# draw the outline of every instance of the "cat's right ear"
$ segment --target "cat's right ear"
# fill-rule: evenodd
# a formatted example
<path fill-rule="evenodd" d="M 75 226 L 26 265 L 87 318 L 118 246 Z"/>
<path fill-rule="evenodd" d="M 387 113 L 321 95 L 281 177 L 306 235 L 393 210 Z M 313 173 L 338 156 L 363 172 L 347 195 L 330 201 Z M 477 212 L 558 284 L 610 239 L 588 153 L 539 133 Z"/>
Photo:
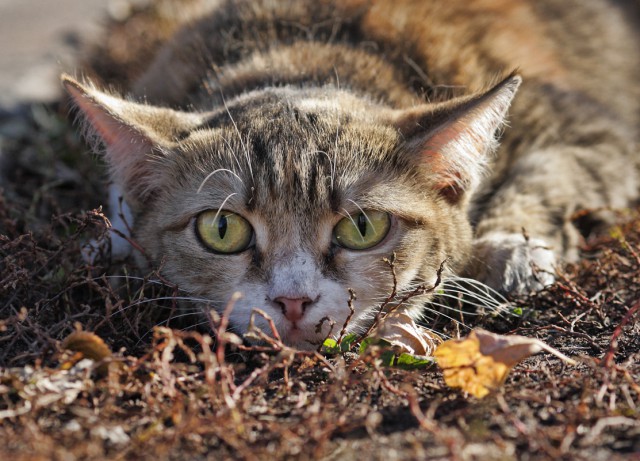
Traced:
<path fill-rule="evenodd" d="M 67 75 L 62 75 L 62 82 L 77 108 L 82 119 L 86 138 L 97 152 L 103 151 L 111 172 L 112 180 L 123 189 L 126 202 L 133 208 L 141 207 L 162 183 L 162 165 L 163 161 L 179 139 L 202 123 L 204 117 L 200 114 L 182 112 L 131 102 L 98 90 L 92 84 L 82 84 Z"/>

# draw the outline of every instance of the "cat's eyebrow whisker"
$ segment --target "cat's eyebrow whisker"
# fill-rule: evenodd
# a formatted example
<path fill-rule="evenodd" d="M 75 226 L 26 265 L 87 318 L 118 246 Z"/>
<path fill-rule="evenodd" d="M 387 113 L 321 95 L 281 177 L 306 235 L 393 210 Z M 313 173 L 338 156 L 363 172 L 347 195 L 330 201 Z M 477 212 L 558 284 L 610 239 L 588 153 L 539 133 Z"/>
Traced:
<path fill-rule="evenodd" d="M 347 210 L 344 208 L 341 209 L 344 210 L 347 215 L 346 217 L 350 220 L 355 228 L 358 229 L 358 226 L 354 219 L 352 217 L 348 210 Z M 361 235 L 361 238 L 364 243 L 364 236 Z"/>
<path fill-rule="evenodd" d="M 247 147 L 235 121 L 231 114 L 227 104 L 222 90 L 220 90 L 221 97 L 225 110 L 231 121 L 238 136 L 239 140 L 242 145 L 250 175 L 253 181 L 253 174 L 250 156 Z"/>
<path fill-rule="evenodd" d="M 334 189 L 334 181 L 335 165 L 334 160 L 330 157 L 328 153 L 322 150 L 316 150 L 312 153 L 319 153 L 324 154 L 327 158 L 329 162 L 330 166 L 330 185 L 332 192 Z"/>
<path fill-rule="evenodd" d="M 236 173 L 229 169 L 224 168 L 220 168 L 220 169 L 215 170 L 207 175 L 198 188 L 196 193 L 199 194 L 202 190 L 208 180 L 213 177 L 216 173 L 221 172 L 226 172 L 231 174 L 235 177 L 242 183 L 243 183 L 243 181 Z"/>
<path fill-rule="evenodd" d="M 242 172 L 244 171 L 235 152 L 230 143 L 223 135 L 222 138 L 229 152 L 233 158 L 237 166 L 239 171 Z"/>
<path fill-rule="evenodd" d="M 219 215 L 223 209 L 226 202 L 233 196 L 238 194 L 236 193 L 231 193 L 225 198 L 219 207 L 213 220 L 214 223 L 217 219 L 218 219 Z"/>
<path fill-rule="evenodd" d="M 338 147 L 338 143 L 340 132 L 342 121 L 340 117 L 340 114 L 338 112 L 337 116 L 338 122 L 336 130 L 335 140 L 334 143 L 335 144 L 334 151 L 333 155 L 334 153 L 333 169 L 331 173 L 333 179 L 335 175 L 336 171 Z M 332 179 L 332 184 L 333 184 L 333 180 Z"/>
<path fill-rule="evenodd" d="M 374 225 L 364 210 L 358 203 L 351 199 L 346 199 L 355 205 L 365 217 L 366 221 L 367 220 L 374 232 L 374 234 L 377 234 L 376 230 Z"/>

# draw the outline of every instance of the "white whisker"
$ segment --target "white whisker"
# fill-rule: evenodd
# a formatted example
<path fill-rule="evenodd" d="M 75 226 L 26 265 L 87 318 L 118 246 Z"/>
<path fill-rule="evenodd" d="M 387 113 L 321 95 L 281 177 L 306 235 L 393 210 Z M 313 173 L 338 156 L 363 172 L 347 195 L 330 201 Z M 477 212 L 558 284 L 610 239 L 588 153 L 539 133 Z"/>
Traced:
<path fill-rule="evenodd" d="M 243 183 L 242 179 L 234 172 L 231 170 L 223 168 L 214 171 L 207 175 L 197 190 L 197 194 L 199 194 L 208 180 L 216 174 L 216 173 L 221 172 L 227 172 L 231 174 L 237 178 L 241 183 Z"/>
<path fill-rule="evenodd" d="M 334 189 L 334 162 L 327 152 L 321 150 L 317 150 L 313 152 L 316 153 L 320 153 L 325 155 L 329 162 L 330 166 L 330 185 L 332 192 Z"/>
<path fill-rule="evenodd" d="M 253 174 L 250 155 L 248 149 L 240 132 L 237 125 L 230 112 L 223 93 L 220 91 L 222 101 L 226 111 L 233 125 L 243 149 L 251 177 L 253 181 Z"/>
<path fill-rule="evenodd" d="M 223 210 L 224 206 L 226 203 L 232 196 L 237 195 L 237 193 L 232 193 L 227 196 L 218 209 L 214 218 L 212 222 L 215 222 L 217 219 L 221 211 Z"/>
<path fill-rule="evenodd" d="M 230 143 L 225 137 L 222 137 L 223 140 L 234 160 L 237 166 L 239 171 L 242 172 L 244 171 L 235 152 Z"/>

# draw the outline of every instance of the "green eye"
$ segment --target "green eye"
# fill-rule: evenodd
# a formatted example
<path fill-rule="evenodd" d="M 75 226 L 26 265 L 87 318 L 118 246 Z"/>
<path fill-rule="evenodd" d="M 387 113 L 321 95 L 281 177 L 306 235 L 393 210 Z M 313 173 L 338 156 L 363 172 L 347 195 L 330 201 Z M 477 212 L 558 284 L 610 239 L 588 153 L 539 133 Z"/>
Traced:
<path fill-rule="evenodd" d="M 374 246 L 383 240 L 389 231 L 391 220 L 388 213 L 374 210 L 367 210 L 342 219 L 334 228 L 334 234 L 335 242 L 343 247 L 354 250 L 362 250 L 370 248 Z"/>
<path fill-rule="evenodd" d="M 209 210 L 203 212 L 197 217 L 196 226 L 196 230 L 199 237 L 204 244 L 215 252 L 227 254 L 236 253 L 247 249 L 251 243 L 253 235 L 253 230 L 250 224 L 243 218 L 237 214 L 223 210 Z"/>

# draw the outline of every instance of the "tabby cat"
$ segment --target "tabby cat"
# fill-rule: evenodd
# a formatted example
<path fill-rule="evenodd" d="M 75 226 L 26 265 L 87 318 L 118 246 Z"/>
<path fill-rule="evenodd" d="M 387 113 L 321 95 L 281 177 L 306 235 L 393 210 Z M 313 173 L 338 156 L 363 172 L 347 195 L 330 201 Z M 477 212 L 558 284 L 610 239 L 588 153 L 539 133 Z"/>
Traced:
<path fill-rule="evenodd" d="M 176 34 L 160 46 L 155 57 L 123 97 L 64 75 L 63 82 L 85 122 L 87 136 L 104 154 L 111 170 L 114 226 L 137 243 L 136 257 L 140 265 L 161 265 L 164 276 L 192 296 L 221 311 L 236 291 L 242 293 L 230 315 L 231 325 L 242 334 L 247 330 L 253 308 L 261 308 L 272 318 L 284 342 L 300 348 L 314 347 L 330 332 L 327 317 L 341 326 L 348 314 L 349 288 L 356 294 L 350 329 L 364 329 L 393 284 L 387 259 L 394 255 L 398 291 L 405 292 L 420 284 L 434 284 L 440 264 L 446 261 L 445 277 L 456 274 L 472 277 L 507 294 L 534 291 L 552 282 L 556 261 L 575 258 L 581 234 L 606 217 L 606 209 L 628 207 L 639 197 L 637 140 L 640 114 L 640 55 L 632 2 L 589 0 L 202 0 L 189 2 L 189 15 L 174 1 Z M 130 248 L 126 240 L 113 236 L 113 257 L 124 257 Z M 403 308 L 417 318 L 428 294 Z M 588 219 L 571 219 L 581 209 L 594 210 Z M 257 325 L 268 332 L 266 320 L 257 318 Z"/>

